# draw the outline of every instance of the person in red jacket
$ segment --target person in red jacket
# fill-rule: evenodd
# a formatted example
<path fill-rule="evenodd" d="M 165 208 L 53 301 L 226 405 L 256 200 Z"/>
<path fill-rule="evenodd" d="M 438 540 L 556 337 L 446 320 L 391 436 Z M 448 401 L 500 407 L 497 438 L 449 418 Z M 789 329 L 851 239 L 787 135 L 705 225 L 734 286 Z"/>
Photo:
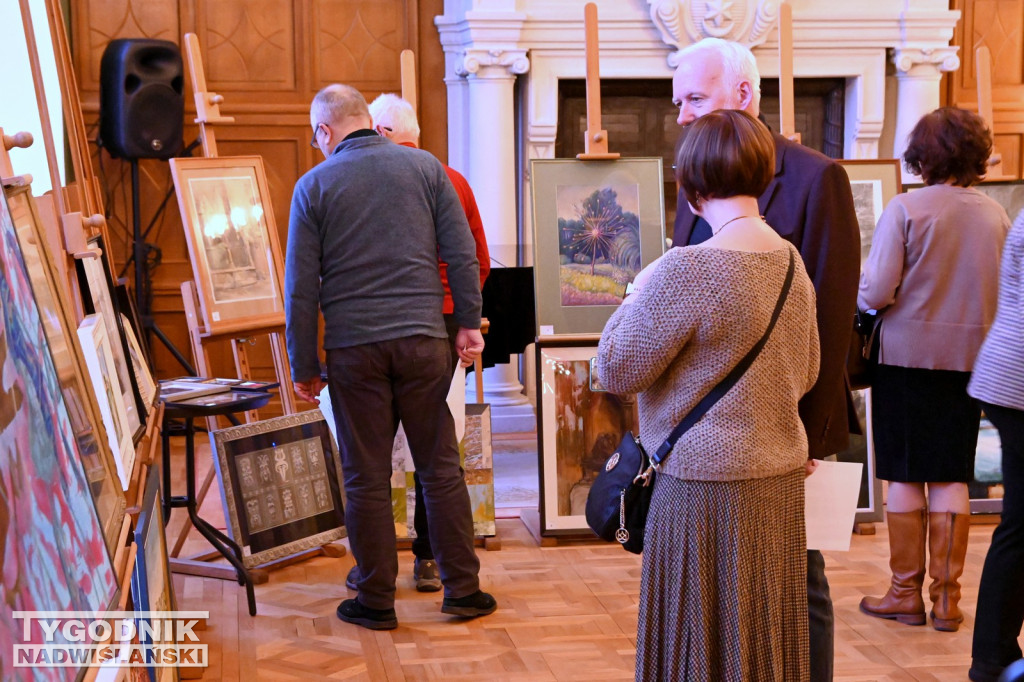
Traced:
<path fill-rule="evenodd" d="M 369 106 L 374 128 L 378 134 L 404 146 L 417 148 L 420 130 L 415 111 L 411 104 L 395 94 L 386 93 L 379 96 Z M 429 536 L 427 516 L 422 487 L 418 475 L 414 473 L 415 493 L 414 527 L 417 534 L 411 547 L 415 558 L 413 574 L 417 591 L 425 592 L 439 591 L 442 586 L 437 563 L 434 558 Z M 484 229 L 473 192 L 464 176 L 457 171 L 445 165 L 445 170 L 457 193 L 466 215 L 476 246 L 476 253 L 480 269 L 480 283 L 481 289 L 490 271 L 490 259 Z M 444 291 L 443 313 L 452 355 L 452 368 L 457 367 L 458 359 L 455 346 L 455 337 L 459 326 L 454 317 L 454 306 L 447 278 L 447 264 L 439 258 L 439 272 Z M 351 569 L 346 580 L 346 586 L 355 590 L 359 575 L 358 565 Z"/>

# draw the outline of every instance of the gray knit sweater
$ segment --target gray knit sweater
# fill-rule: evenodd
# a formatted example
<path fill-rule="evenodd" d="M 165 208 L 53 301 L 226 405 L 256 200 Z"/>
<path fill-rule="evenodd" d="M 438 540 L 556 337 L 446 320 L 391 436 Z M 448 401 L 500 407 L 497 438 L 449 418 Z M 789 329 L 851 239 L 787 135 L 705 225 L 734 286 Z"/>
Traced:
<path fill-rule="evenodd" d="M 660 472 L 680 479 L 722 481 L 759 478 L 791 472 L 807 460 L 808 444 L 796 404 L 814 384 L 818 371 L 820 350 L 816 323 L 814 290 L 795 247 L 759 253 L 696 246 L 673 248 L 665 255 L 633 303 L 621 306 L 606 324 L 599 346 L 598 371 L 601 382 L 613 393 L 639 393 L 640 437 L 647 452 L 654 452 L 686 414 L 739 362 L 766 330 L 785 279 L 790 251 L 794 253 L 795 271 L 790 293 L 774 330 L 757 358 L 739 381 L 696 425 L 686 432 L 663 463 Z"/>
<path fill-rule="evenodd" d="M 300 178 L 295 187 L 291 206 L 285 263 L 286 338 L 293 379 L 303 381 L 321 373 L 316 349 L 318 308 L 325 319 L 324 349 L 333 349 L 418 335 L 447 338 L 442 312 L 443 293 L 438 266 L 438 253 L 447 265 L 457 324 L 469 328 L 480 328 L 481 298 L 475 243 L 457 195 L 439 161 L 427 152 L 398 145 L 376 135 L 345 138 L 327 159 Z"/>

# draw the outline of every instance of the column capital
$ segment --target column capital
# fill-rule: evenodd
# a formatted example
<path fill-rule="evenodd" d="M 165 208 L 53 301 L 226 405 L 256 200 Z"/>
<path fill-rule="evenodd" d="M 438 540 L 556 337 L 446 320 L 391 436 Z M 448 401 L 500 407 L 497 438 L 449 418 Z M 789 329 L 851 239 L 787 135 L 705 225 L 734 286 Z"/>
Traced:
<path fill-rule="evenodd" d="M 476 47 L 456 52 L 453 66 L 454 74 L 465 79 L 471 75 L 478 77 L 513 77 L 526 73 L 531 65 L 524 49 L 506 49 L 502 47 Z"/>
<path fill-rule="evenodd" d="M 922 75 L 933 75 L 937 77 L 940 72 L 954 71 L 960 67 L 960 60 L 957 54 L 959 48 L 955 46 L 929 47 L 918 47 L 905 46 L 894 48 L 893 61 L 897 68 L 897 76 L 912 75 L 921 75 L 922 71 L 927 72 Z"/>

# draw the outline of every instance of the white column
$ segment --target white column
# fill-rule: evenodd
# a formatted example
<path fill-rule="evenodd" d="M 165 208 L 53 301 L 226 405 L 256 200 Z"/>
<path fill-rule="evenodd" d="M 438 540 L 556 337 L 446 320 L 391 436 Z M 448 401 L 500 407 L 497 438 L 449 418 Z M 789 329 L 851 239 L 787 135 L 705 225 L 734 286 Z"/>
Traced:
<path fill-rule="evenodd" d="M 894 60 L 897 70 L 897 118 L 894 136 L 894 156 L 901 158 L 906 148 L 909 135 L 921 117 L 940 106 L 940 81 L 942 72 L 956 70 L 960 65 L 956 47 L 947 46 L 934 48 L 902 47 L 894 49 Z M 903 168 L 903 182 L 920 182 L 920 178 L 909 173 Z"/>
<path fill-rule="evenodd" d="M 528 71 L 529 63 L 524 50 L 495 48 L 478 49 L 473 48 L 455 54 L 451 64 L 455 79 L 449 74 L 449 105 L 455 104 L 458 109 L 449 111 L 450 164 L 465 175 L 475 194 L 491 252 L 504 263 L 515 266 L 515 258 L 504 254 L 515 254 L 518 244 L 516 184 L 514 83 L 516 76 Z M 492 405 L 492 426 L 495 432 L 528 431 L 535 429 L 535 418 L 519 378 L 518 356 L 512 356 L 509 363 L 484 370 L 484 401 Z"/>

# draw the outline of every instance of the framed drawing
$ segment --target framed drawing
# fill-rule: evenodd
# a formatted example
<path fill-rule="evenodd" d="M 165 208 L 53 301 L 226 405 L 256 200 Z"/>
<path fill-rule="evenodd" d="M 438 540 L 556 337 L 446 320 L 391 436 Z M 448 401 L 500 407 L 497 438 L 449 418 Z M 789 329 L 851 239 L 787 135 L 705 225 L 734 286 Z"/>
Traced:
<path fill-rule="evenodd" d="M 1024 208 L 1024 180 L 983 182 L 973 187 L 993 199 L 1005 209 L 1010 220 L 1014 221 Z"/>
<path fill-rule="evenodd" d="M 284 322 L 283 291 L 283 264 L 262 158 L 253 157 L 175 158 L 170 161 L 205 326 L 208 332 L 245 329 Z"/>
<path fill-rule="evenodd" d="M 662 178 L 663 159 L 629 158 L 610 161 L 584 161 L 564 159 L 531 161 L 534 241 L 534 272 L 539 336 L 601 333 L 607 320 L 624 298 L 626 286 L 641 269 L 663 253 L 665 245 L 664 204 Z"/>
<path fill-rule="evenodd" d="M 88 379 L 88 371 L 76 335 L 73 311 L 68 294 L 54 265 L 55 261 L 49 250 L 29 186 L 9 190 L 7 197 L 16 234 L 43 323 L 44 330 L 80 457 L 101 524 L 108 549 L 113 556 L 116 550 L 126 504 L 115 462 L 110 449 L 97 402 Z"/>
<path fill-rule="evenodd" d="M 968 484 L 970 503 L 972 513 L 987 514 L 998 514 L 1002 512 L 1003 485 L 1002 468 L 1002 454 L 1001 443 L 998 431 L 983 413 L 980 428 L 974 466 L 974 478 Z"/>
<path fill-rule="evenodd" d="M 591 379 L 591 359 L 597 355 L 597 343 L 590 346 L 563 346 L 538 343 L 536 350 L 540 476 L 540 505 L 541 533 L 549 535 L 585 533 L 592 534 L 585 521 L 585 507 L 587 495 L 598 472 L 619 444 L 624 433 L 637 427 L 638 421 L 635 398 L 593 390 Z"/>
<path fill-rule="evenodd" d="M 24 620 L 16 613 L 28 611 L 101 611 L 116 605 L 118 583 L 85 472 L 77 452 L 75 436 L 43 325 L 42 312 L 37 303 L 5 197 L 0 202 L 0 408 L 0 534 L 3 570 L 0 576 L 0 651 L 0 679 L 19 679 L 20 673 L 12 667 L 14 647 L 19 644 L 43 644 L 43 632 L 33 628 L 27 642 L 23 633 Z M 69 667 L 53 669 L 47 674 L 54 679 L 75 679 L 81 670 Z"/>
<path fill-rule="evenodd" d="M 101 317 L 97 314 L 87 315 L 78 329 L 78 336 L 82 347 L 92 386 L 99 405 L 102 420 L 111 450 L 116 453 L 115 462 L 123 490 L 129 489 L 136 453 L 133 441 L 133 436 L 122 397 L 118 390 L 117 375 L 111 344 Z"/>
<path fill-rule="evenodd" d="M 160 499 L 159 467 L 150 467 L 145 484 L 142 506 L 135 525 L 134 538 L 137 548 L 131 583 L 134 611 L 141 612 L 174 610 L 173 582 L 170 571 Z M 148 667 L 149 679 L 155 682 L 173 682 L 179 679 L 177 666 Z M 139 632 L 145 635 L 140 643 L 145 648 L 159 649 L 164 646 L 174 646 L 174 641 L 152 640 L 149 636 L 151 631 L 140 627 Z M 150 622 L 151 618 L 145 617 L 136 620 Z"/>
<path fill-rule="evenodd" d="M 105 244 L 100 236 L 89 238 L 87 245 L 100 256 L 76 259 L 76 267 L 86 315 L 98 314 L 105 329 L 116 371 L 116 383 L 125 408 L 126 423 L 134 442 L 141 438 L 150 406 L 146 405 L 133 368 L 127 334 L 114 299 L 115 290 L 109 264 L 109 260 L 105 254 Z"/>
<path fill-rule="evenodd" d="M 885 207 L 896 195 L 902 192 L 900 162 L 896 159 L 883 159 L 881 160 L 839 160 L 850 179 L 861 237 L 861 263 L 865 261 L 870 251 L 874 229 Z"/>
<path fill-rule="evenodd" d="M 244 565 L 249 568 L 329 543 L 345 536 L 341 489 L 341 464 L 329 428 L 319 409 L 215 431 L 210 434 L 230 535 L 241 546 Z"/>
<path fill-rule="evenodd" d="M 849 446 L 836 454 L 836 460 L 843 462 L 863 463 L 863 471 L 855 518 L 855 523 L 880 522 L 884 517 L 882 502 L 882 482 L 876 478 L 875 456 L 871 418 L 870 389 L 853 390 L 852 395 L 856 412 L 864 434 L 850 434 Z"/>

